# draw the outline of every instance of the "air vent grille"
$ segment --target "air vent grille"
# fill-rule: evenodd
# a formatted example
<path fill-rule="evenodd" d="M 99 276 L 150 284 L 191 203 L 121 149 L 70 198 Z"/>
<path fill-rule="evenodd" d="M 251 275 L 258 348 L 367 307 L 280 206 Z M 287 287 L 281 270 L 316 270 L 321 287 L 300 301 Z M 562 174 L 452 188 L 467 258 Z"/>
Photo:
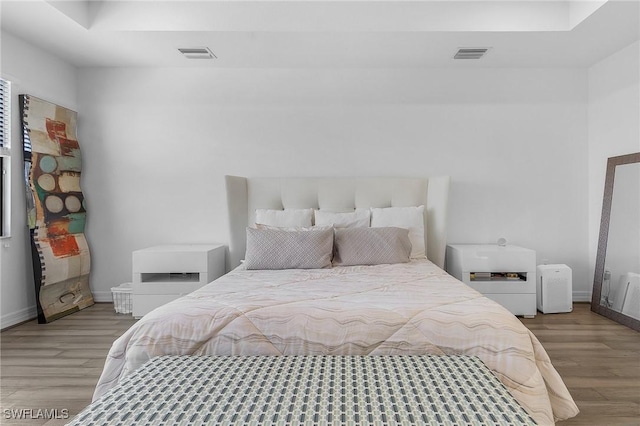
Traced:
<path fill-rule="evenodd" d="M 489 49 L 490 48 L 460 48 L 454 56 L 454 59 L 479 59 L 485 56 Z"/>
<path fill-rule="evenodd" d="M 186 58 L 191 59 L 212 59 L 216 58 L 209 48 L 203 47 L 205 48 L 177 48 Z"/>

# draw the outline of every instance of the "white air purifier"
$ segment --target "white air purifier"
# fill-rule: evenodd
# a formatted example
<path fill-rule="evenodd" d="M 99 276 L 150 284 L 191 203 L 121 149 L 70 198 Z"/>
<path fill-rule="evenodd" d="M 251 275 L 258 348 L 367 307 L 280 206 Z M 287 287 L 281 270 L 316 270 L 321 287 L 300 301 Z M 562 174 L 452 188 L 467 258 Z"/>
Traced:
<path fill-rule="evenodd" d="M 553 264 L 549 265 L 539 265 L 537 268 L 537 309 L 543 313 L 564 313 L 572 311 L 572 271 L 567 265 L 561 264 Z"/>

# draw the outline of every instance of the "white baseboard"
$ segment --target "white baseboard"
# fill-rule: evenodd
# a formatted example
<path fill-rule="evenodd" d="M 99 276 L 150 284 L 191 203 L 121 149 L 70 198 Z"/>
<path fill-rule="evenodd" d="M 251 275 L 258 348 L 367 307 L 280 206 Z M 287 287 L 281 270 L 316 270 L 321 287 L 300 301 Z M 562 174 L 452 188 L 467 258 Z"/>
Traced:
<path fill-rule="evenodd" d="M 0 316 L 0 329 L 4 330 L 4 329 L 23 322 L 31 320 L 37 318 L 37 309 L 35 305 L 27 307 L 14 312 L 4 314 Z"/>
<path fill-rule="evenodd" d="M 592 293 L 588 291 L 574 291 L 572 295 L 573 299 L 573 302 L 591 302 Z"/>

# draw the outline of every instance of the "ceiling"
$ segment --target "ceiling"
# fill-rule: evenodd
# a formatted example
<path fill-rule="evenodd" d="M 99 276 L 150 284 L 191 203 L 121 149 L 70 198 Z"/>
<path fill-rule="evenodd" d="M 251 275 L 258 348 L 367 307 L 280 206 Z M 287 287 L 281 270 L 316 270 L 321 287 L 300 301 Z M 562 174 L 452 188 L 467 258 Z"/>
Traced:
<path fill-rule="evenodd" d="M 79 67 L 110 67 L 121 66 L 148 67 L 305 68 L 515 67 L 587 67 L 640 39 L 640 8 L 638 0 L 465 0 L 416 1 L 394 0 L 328 0 L 259 0 L 255 1 L 233 0 L 214 1 L 88 0 L 63 1 L 53 0 L 0 0 L 1 29 L 49 51 Z M 176 50 L 182 47 L 208 47 L 216 54 L 216 60 L 186 59 Z M 452 60 L 454 54 L 460 47 L 490 47 L 489 53 L 480 60 Z"/>

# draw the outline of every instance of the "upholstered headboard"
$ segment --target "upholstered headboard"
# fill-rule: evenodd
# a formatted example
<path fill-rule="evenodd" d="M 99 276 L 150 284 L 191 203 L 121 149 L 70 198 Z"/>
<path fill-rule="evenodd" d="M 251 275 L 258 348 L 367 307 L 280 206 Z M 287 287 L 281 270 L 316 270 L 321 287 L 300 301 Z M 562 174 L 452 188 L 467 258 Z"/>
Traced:
<path fill-rule="evenodd" d="M 443 269 L 446 247 L 447 211 L 449 183 L 449 176 L 425 179 L 411 178 L 250 178 L 225 175 L 230 234 L 229 257 L 226 264 L 230 269 L 238 266 L 246 251 L 246 227 L 255 224 L 255 209 L 291 209 L 310 208 L 341 212 L 352 211 L 357 208 L 386 207 L 425 206 L 425 245 L 428 258 Z"/>

